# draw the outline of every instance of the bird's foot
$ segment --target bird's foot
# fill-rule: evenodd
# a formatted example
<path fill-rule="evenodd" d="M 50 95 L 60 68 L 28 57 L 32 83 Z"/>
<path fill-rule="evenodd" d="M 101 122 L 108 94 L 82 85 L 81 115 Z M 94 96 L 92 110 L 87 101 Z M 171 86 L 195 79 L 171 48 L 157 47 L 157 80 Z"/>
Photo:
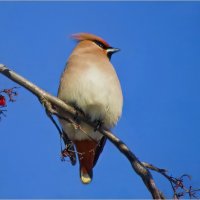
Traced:
<path fill-rule="evenodd" d="M 94 129 L 95 132 L 101 128 L 103 124 L 103 121 L 101 120 L 95 120 L 96 125 Z"/>
<path fill-rule="evenodd" d="M 75 103 L 73 106 L 75 110 L 76 114 L 75 112 L 74 121 L 75 121 L 79 124 L 80 124 L 80 120 L 81 121 L 79 117 L 79 113 L 80 113 L 85 116 L 85 113 L 80 109 L 82 108 L 79 108 Z"/>

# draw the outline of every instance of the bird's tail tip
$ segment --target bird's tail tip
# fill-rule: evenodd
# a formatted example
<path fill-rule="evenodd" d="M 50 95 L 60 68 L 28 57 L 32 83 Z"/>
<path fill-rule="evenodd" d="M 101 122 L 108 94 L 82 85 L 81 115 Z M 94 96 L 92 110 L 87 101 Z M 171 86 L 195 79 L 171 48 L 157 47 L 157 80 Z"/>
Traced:
<path fill-rule="evenodd" d="M 89 184 L 92 180 L 93 172 L 91 169 L 90 172 L 86 172 L 88 171 L 83 167 L 82 166 L 80 170 L 80 174 L 81 182 L 84 184 Z"/>

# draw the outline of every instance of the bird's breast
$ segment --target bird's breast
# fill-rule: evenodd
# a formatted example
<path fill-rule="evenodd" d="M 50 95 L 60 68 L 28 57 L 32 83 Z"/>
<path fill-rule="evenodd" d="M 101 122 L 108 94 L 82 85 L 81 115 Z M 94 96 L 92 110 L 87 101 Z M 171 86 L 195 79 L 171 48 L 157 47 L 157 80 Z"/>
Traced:
<path fill-rule="evenodd" d="M 121 89 L 118 78 L 112 65 L 109 61 L 103 62 L 92 62 L 92 59 L 88 60 L 84 60 L 83 64 L 77 63 L 69 63 L 64 73 L 61 81 L 59 93 L 59 97 L 63 100 L 68 103 L 75 103 L 86 115 L 90 116 L 91 120 L 102 120 L 107 128 L 110 128 L 115 125 L 119 118 L 121 114 L 123 101 Z"/>

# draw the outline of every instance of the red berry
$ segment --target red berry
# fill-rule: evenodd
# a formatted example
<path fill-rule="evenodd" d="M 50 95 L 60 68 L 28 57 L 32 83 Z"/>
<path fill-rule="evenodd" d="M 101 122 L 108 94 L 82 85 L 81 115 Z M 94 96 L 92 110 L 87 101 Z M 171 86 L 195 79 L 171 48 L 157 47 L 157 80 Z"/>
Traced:
<path fill-rule="evenodd" d="M 0 95 L 0 106 L 5 106 L 6 104 L 6 100 L 4 96 Z"/>

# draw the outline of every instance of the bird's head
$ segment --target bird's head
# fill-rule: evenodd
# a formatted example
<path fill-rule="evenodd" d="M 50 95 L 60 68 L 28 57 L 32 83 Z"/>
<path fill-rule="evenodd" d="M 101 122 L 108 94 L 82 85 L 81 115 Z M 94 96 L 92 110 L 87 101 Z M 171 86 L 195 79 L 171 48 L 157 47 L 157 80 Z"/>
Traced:
<path fill-rule="evenodd" d="M 105 53 L 110 60 L 112 55 L 112 54 L 119 51 L 120 49 L 112 47 L 104 40 L 100 37 L 92 34 L 86 33 L 76 33 L 78 34 L 73 34 L 72 37 L 73 38 L 78 41 L 84 41 L 86 40 L 91 42 L 95 44 L 98 49 L 99 47 L 101 51 L 103 51 L 104 55 Z"/>

